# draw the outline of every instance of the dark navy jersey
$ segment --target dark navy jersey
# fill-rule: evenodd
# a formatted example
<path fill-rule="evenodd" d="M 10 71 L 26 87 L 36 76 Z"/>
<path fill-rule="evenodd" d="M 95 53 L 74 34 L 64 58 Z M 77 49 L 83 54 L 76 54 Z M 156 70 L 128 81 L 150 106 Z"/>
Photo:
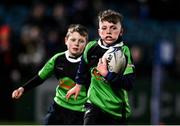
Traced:
<path fill-rule="evenodd" d="M 68 77 L 73 79 L 74 81 L 76 74 L 76 72 L 78 68 L 79 62 L 75 62 L 73 63 L 68 60 L 67 59 L 65 55 L 66 54 L 64 54 L 59 56 L 55 59 L 54 70 L 54 74 L 55 76 L 58 80 L 63 77 Z"/>

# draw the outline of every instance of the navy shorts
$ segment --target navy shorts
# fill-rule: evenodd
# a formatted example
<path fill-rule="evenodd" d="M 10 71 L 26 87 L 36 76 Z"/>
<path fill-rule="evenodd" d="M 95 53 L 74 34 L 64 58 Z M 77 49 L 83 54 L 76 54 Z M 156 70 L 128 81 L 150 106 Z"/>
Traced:
<path fill-rule="evenodd" d="M 47 125 L 81 125 L 83 124 L 84 112 L 80 112 L 67 109 L 60 106 L 54 102 L 55 103 L 52 103 L 50 107 L 46 116 L 45 117 L 44 124 Z"/>
<path fill-rule="evenodd" d="M 99 108 L 96 106 L 92 104 L 88 104 L 90 103 L 86 104 L 86 110 L 84 118 L 84 125 L 127 125 L 128 120 L 126 119 L 128 118 L 117 118 L 116 116 L 116 118 L 111 115 L 108 113 L 103 111 Z"/>

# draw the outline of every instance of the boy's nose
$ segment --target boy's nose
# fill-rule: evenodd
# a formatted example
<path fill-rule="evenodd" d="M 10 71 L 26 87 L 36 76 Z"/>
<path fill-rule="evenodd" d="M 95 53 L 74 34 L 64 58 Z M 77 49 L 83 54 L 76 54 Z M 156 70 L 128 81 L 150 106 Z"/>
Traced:
<path fill-rule="evenodd" d="M 111 33 L 111 29 L 107 29 L 107 33 Z"/>
<path fill-rule="evenodd" d="M 77 41 L 76 40 L 75 45 L 79 45 L 79 41 Z"/>

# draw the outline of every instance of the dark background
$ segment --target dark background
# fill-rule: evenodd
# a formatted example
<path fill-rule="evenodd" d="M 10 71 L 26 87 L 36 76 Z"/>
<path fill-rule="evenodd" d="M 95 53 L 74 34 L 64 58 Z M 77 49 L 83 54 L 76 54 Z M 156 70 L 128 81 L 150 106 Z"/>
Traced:
<path fill-rule="evenodd" d="M 33 0 L 29 1 L 21 0 L 1 0 L 0 3 L 0 101 L 0 124 L 41 124 L 41 119 L 45 114 L 49 104 L 52 100 L 56 84 L 54 79 L 50 80 L 46 83 L 35 89 L 30 91 L 17 101 L 13 101 L 11 98 L 11 94 L 13 90 L 21 85 L 33 76 L 51 56 L 58 52 L 66 49 L 64 43 L 64 37 L 68 25 L 72 23 L 80 23 L 88 27 L 90 33 L 89 36 L 89 41 L 98 38 L 96 20 L 98 12 L 105 9 L 113 9 L 120 12 L 124 15 L 124 22 L 125 30 L 123 39 L 129 46 L 132 52 L 136 69 L 137 76 L 134 90 L 130 92 L 130 103 L 132 107 L 132 117 L 130 120 L 130 124 L 180 124 L 180 107 L 180 95 L 179 91 L 180 73 L 180 18 L 179 10 L 180 6 L 180 1 L 176 0 L 119 0 L 117 1 L 101 0 Z M 57 4 L 59 8 L 55 11 Z"/>

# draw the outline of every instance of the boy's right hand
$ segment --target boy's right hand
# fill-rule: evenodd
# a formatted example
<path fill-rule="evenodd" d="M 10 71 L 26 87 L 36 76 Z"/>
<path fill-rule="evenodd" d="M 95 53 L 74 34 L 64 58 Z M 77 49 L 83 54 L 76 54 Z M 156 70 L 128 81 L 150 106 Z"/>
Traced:
<path fill-rule="evenodd" d="M 74 97 L 76 101 L 78 95 L 79 95 L 81 89 L 81 85 L 77 84 L 73 87 L 73 88 L 68 91 L 66 95 L 66 99 L 68 100 L 71 96 L 72 95 L 74 94 L 75 96 Z"/>
<path fill-rule="evenodd" d="M 102 58 L 100 58 L 97 66 L 97 69 L 101 75 L 105 77 L 105 75 L 106 77 L 108 73 L 107 64 L 107 60 Z"/>
<path fill-rule="evenodd" d="M 12 96 L 13 99 L 19 99 L 22 95 L 24 91 L 24 88 L 23 87 L 19 87 L 19 88 L 13 91 Z"/>

